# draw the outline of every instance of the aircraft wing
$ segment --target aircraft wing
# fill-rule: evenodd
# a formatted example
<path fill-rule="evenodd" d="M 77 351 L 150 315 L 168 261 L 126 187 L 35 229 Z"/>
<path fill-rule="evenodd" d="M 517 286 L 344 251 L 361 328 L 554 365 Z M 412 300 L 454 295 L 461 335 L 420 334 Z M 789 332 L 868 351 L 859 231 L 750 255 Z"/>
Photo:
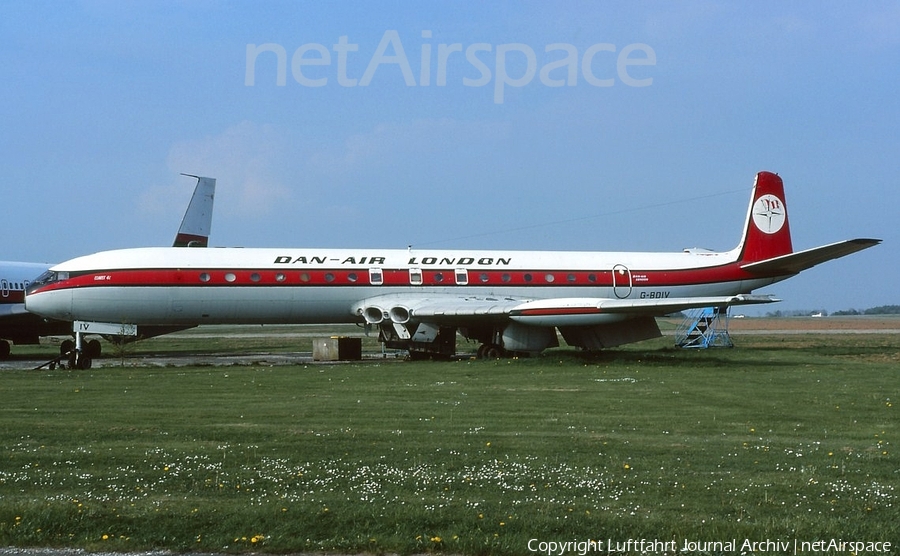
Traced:
<path fill-rule="evenodd" d="M 609 322 L 610 315 L 618 315 L 622 317 L 661 316 L 691 308 L 712 307 L 724 307 L 736 305 L 771 303 L 780 300 L 769 295 L 740 294 L 731 296 L 711 296 L 657 299 L 630 299 L 572 298 L 546 299 L 525 303 L 513 309 L 510 313 L 510 318 L 523 323 L 546 326 L 570 326 L 589 325 Z"/>
<path fill-rule="evenodd" d="M 508 320 L 539 326 L 587 326 L 609 322 L 613 320 L 624 320 L 631 316 L 660 316 L 690 308 L 768 303 L 780 301 L 772 296 L 743 294 L 731 296 L 713 296 L 659 299 L 558 298 L 544 299 L 530 299 L 501 296 L 495 297 L 467 297 L 437 294 L 415 297 L 399 294 L 367 299 L 354 306 L 354 312 L 358 314 L 375 315 L 379 320 L 382 316 L 397 323 L 416 322 L 427 322 L 435 324 L 471 324 L 475 322 L 492 322 Z"/>
<path fill-rule="evenodd" d="M 11 303 L 7 304 L 0 304 L 0 318 L 23 314 L 27 314 L 29 313 L 25 310 L 24 303 Z"/>
<path fill-rule="evenodd" d="M 364 300 L 353 306 L 353 313 L 366 315 L 366 320 L 376 323 L 382 314 L 395 322 L 403 323 L 412 320 L 419 322 L 425 321 L 442 324 L 452 324 L 462 322 L 471 322 L 475 319 L 482 319 L 486 322 L 507 320 L 512 309 L 530 300 L 526 298 L 516 298 L 505 296 L 463 296 L 444 294 L 429 294 L 417 296 L 401 294 L 374 297 Z"/>
<path fill-rule="evenodd" d="M 859 238 L 839 242 L 748 264 L 741 266 L 742 269 L 755 274 L 778 275 L 793 275 L 827 261 L 854 253 L 881 243 L 880 239 Z"/>

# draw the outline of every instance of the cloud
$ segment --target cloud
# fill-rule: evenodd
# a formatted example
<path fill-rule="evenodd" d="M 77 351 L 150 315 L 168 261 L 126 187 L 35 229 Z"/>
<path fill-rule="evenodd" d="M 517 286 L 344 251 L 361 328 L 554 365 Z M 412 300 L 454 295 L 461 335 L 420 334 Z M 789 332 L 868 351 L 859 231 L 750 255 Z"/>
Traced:
<path fill-rule="evenodd" d="M 286 139 L 273 125 L 261 125 L 248 121 L 243 121 L 218 134 L 200 139 L 180 142 L 171 147 L 166 165 L 174 172 L 206 176 L 217 178 L 217 192 L 228 191 L 223 195 L 217 195 L 216 211 L 228 215 L 258 216 L 270 213 L 280 204 L 290 200 L 290 191 L 279 175 L 285 171 L 284 158 Z"/>
<path fill-rule="evenodd" d="M 371 131 L 350 135 L 338 148 L 324 149 L 310 156 L 309 163 L 310 168 L 324 175 L 339 178 L 380 169 L 416 166 L 424 161 L 451 157 L 459 157 L 465 153 L 472 153 L 503 141 L 509 134 L 508 125 L 489 122 L 470 122 L 444 118 L 440 119 L 421 119 L 406 123 L 379 123 Z"/>

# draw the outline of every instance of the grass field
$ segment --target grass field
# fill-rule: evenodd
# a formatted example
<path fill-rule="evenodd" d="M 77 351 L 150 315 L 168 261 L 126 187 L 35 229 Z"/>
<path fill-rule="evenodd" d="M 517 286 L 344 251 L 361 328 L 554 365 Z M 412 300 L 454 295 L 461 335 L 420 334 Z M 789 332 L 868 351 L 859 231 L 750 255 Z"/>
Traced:
<path fill-rule="evenodd" d="M 175 551 L 508 554 L 529 554 L 529 542 L 644 539 L 683 542 L 763 541 L 806 542 L 829 540 L 900 543 L 900 467 L 897 446 L 900 429 L 900 338 L 897 334 L 738 336 L 736 350 L 678 351 L 665 338 L 592 357 L 557 349 L 533 359 L 412 363 L 394 360 L 287 366 L 104 368 L 87 371 L 4 371 L 0 376 L 0 546 L 52 546 L 118 551 L 167 548 Z M 141 349 L 217 347 L 213 341 L 159 338 Z M 231 349 L 259 349 L 261 339 L 243 339 Z"/>

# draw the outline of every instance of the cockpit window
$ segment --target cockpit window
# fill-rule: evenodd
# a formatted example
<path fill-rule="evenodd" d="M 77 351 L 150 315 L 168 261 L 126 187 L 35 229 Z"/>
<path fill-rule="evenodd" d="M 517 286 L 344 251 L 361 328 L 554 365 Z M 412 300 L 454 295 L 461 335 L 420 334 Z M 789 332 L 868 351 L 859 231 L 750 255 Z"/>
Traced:
<path fill-rule="evenodd" d="M 34 286 L 48 284 L 54 282 L 58 280 L 58 272 L 48 270 L 35 279 L 32 283 Z"/>
<path fill-rule="evenodd" d="M 69 273 L 64 271 L 56 271 L 48 270 L 42 274 L 29 284 L 27 286 L 27 291 L 30 291 L 41 286 L 63 280 L 67 280 L 69 277 Z"/>

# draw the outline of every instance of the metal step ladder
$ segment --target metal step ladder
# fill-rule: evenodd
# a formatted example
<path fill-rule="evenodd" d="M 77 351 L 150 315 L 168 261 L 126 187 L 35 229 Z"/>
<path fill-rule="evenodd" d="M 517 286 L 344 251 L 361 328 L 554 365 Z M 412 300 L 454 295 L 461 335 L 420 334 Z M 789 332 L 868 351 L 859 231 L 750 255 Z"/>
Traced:
<path fill-rule="evenodd" d="M 676 330 L 675 339 L 676 347 L 689 348 L 734 347 L 733 343 L 728 332 L 728 308 L 712 307 L 693 309 L 685 312 L 686 317 Z"/>

